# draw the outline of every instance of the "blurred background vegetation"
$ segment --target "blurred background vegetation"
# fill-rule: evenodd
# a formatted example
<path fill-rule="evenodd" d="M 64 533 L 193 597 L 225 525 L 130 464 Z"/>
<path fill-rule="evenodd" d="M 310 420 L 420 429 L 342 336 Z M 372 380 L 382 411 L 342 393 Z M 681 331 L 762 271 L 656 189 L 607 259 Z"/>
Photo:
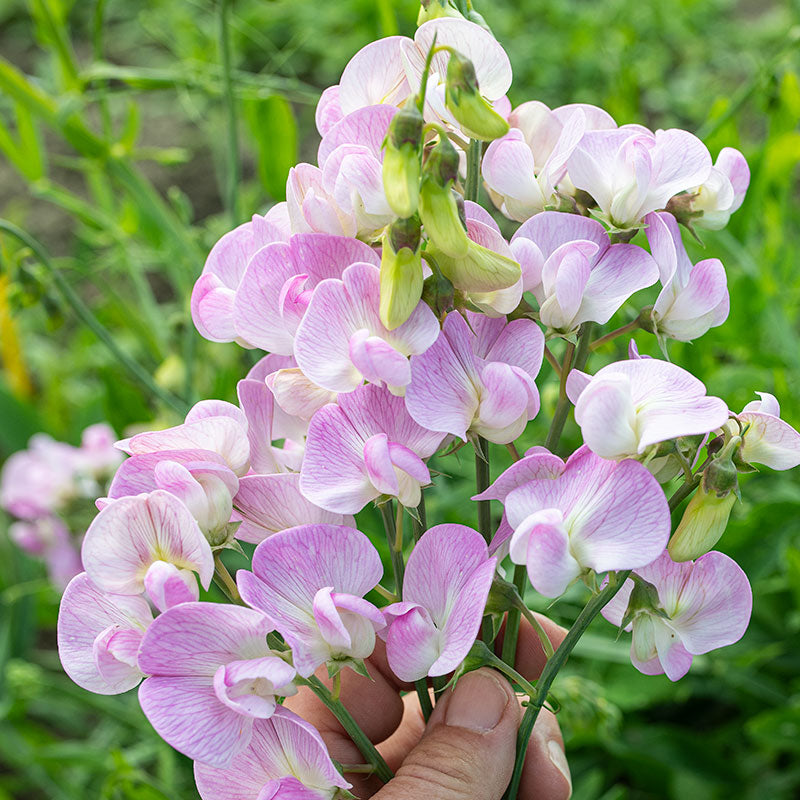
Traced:
<path fill-rule="evenodd" d="M 321 89 L 335 82 L 351 54 L 374 38 L 399 32 L 412 35 L 418 6 L 413 0 L 0 0 L 0 214 L 42 242 L 40 254 L 0 231 L 0 460 L 23 446 L 37 430 L 76 443 L 85 425 L 106 418 L 119 433 L 178 421 L 180 409 L 202 397 L 233 398 L 235 385 L 253 359 L 239 347 L 206 343 L 191 327 L 187 299 L 209 248 L 223 232 L 282 198 L 287 170 L 297 159 L 315 161 L 314 105 Z M 800 427 L 800 307 L 798 163 L 800 159 L 800 2 L 757 0 L 485 0 L 475 3 L 509 53 L 516 76 L 510 100 L 539 99 L 552 106 L 578 101 L 602 104 L 621 122 L 684 127 L 703 137 L 714 155 L 726 144 L 742 148 L 752 167 L 752 183 L 746 202 L 724 231 L 704 234 L 705 248 L 689 243 L 692 258 L 720 257 L 729 272 L 731 319 L 692 345 L 673 345 L 669 353 L 738 411 L 759 389 L 777 393 L 786 419 Z M 736 646 L 701 658 L 681 683 L 641 676 L 629 664 L 627 643 L 601 621 L 591 629 L 556 686 L 578 800 L 800 797 L 800 483 L 793 473 L 759 474 L 748 478 L 721 548 L 740 562 L 754 583 L 755 609 L 749 632 Z M 58 595 L 43 578 L 43 569 L 11 545 L 0 526 L 0 800 L 179 799 L 196 797 L 189 764 L 153 733 L 132 695 L 108 698 L 85 693 L 62 675 L 54 647 Z M 463 500 L 472 493 L 471 459 L 454 455 L 437 466 L 456 478 L 447 494 L 431 492 L 429 519 L 469 522 Z M 578 594 L 560 601 L 547 612 L 567 625 L 580 608 Z M 544 365 L 543 419 L 555 402 L 555 386 Z M 599 352 L 590 369 L 625 353 L 622 341 Z M 657 354 L 652 338 L 639 334 L 640 349 Z M 220 11 L 229 8 L 226 55 Z M 527 435 L 541 442 L 543 423 L 535 422 Z M 620 324 L 634 317 L 633 303 L 618 314 Z M 504 463 L 501 449 L 493 454 L 495 476 Z M 574 426 L 569 428 L 564 447 L 578 443 Z M 108 331 L 127 363 L 101 337 Z"/>

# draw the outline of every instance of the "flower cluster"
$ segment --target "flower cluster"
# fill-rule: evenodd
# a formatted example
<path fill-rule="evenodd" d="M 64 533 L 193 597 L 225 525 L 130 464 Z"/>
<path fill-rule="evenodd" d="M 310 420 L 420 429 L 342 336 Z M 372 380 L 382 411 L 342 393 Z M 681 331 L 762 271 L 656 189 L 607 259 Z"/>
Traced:
<path fill-rule="evenodd" d="M 32 437 L 27 449 L 13 454 L 6 462 L 0 476 L 0 507 L 17 519 L 9 527 L 10 538 L 24 551 L 44 561 L 53 585 L 62 590 L 81 569 L 79 550 L 80 539 L 91 518 L 92 502 L 102 491 L 124 457 L 114 446 L 115 434 L 107 424 L 95 424 L 84 430 L 79 448 L 56 440 L 41 432 Z"/>
<path fill-rule="evenodd" d="M 197 786 L 204 800 L 344 797 L 349 786 L 332 762 L 318 733 L 281 703 L 298 691 L 327 691 L 314 674 L 322 667 L 334 681 L 333 708 L 341 669 L 360 671 L 381 639 L 389 666 L 401 681 L 424 682 L 476 665 L 476 638 L 492 644 L 497 612 L 517 613 L 527 586 L 504 581 L 506 557 L 541 596 L 555 598 L 582 581 L 612 624 L 633 631 L 631 657 L 637 670 L 680 678 L 696 655 L 738 641 L 750 620 L 751 594 L 746 576 L 729 557 L 711 550 L 722 534 L 739 489 L 737 475 L 759 464 L 782 470 L 800 464 L 800 434 L 780 419 L 776 398 L 766 394 L 736 415 L 695 377 L 670 361 L 640 356 L 633 342 L 628 357 L 586 373 L 587 356 L 615 335 L 594 335 L 641 290 L 659 285 L 625 330 L 642 329 L 660 340 L 694 340 L 729 315 L 725 270 L 714 258 L 693 265 L 682 244 L 680 225 L 718 229 L 743 201 L 749 177 L 743 156 L 727 147 L 714 164 L 704 144 L 689 132 L 618 124 L 600 108 L 580 104 L 551 109 L 534 100 L 512 109 L 506 98 L 512 71 L 503 49 L 483 25 L 461 17 L 448 3 L 425 3 L 416 36 L 382 38 L 359 51 L 317 105 L 318 164 L 298 164 L 289 174 L 286 200 L 227 234 L 213 248 L 192 295 L 192 319 L 205 338 L 268 352 L 237 385 L 238 404 L 204 399 L 171 429 L 139 433 L 117 445 L 130 456 L 121 464 L 82 545 L 83 568 L 63 597 L 58 631 L 62 665 L 79 686 L 105 694 L 138 686 L 143 710 L 163 739 L 196 762 Z M 426 524 L 424 494 L 439 473 L 430 463 L 469 443 L 475 448 L 480 531 L 458 524 Z M 540 411 L 543 357 L 555 366 L 561 389 L 546 442 L 517 457 L 515 443 Z M 373 502 L 384 512 L 394 577 L 385 581 L 381 557 L 355 517 Z M 572 404 L 584 444 L 564 460 L 555 452 Z M 491 445 L 508 445 L 516 461 L 491 484 L 487 467 Z M 221 555 L 249 543 L 250 567 L 230 577 Z M 232 603 L 201 600 L 214 578 Z M 508 241 L 495 217 L 521 222 Z M 476 203 L 483 184 L 499 215 Z M 503 506 L 497 525 L 485 512 L 492 500 Z M 674 531 L 670 513 L 692 497 Z M 414 528 L 413 548 L 402 522 L 407 515 Z"/>

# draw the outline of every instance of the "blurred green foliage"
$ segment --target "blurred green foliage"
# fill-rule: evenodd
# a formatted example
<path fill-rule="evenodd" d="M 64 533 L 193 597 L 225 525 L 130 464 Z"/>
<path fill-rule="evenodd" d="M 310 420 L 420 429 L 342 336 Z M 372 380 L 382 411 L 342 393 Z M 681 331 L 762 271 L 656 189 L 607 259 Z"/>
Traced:
<path fill-rule="evenodd" d="M 189 290 L 212 243 L 236 222 L 282 198 L 285 174 L 297 157 L 313 161 L 317 142 L 312 113 L 320 89 L 335 82 L 351 54 L 375 37 L 413 32 L 417 6 L 412 0 L 235 0 L 230 18 L 231 68 L 226 74 L 220 49 L 220 3 L 212 0 L 91 0 L 4 0 L 0 10 L 0 214 L 38 237 L 52 256 L 52 265 L 123 349 L 180 406 L 202 397 L 230 397 L 251 360 L 237 345 L 212 345 L 195 334 L 188 313 Z M 752 183 L 746 202 L 724 231 L 704 234 L 705 248 L 689 243 L 692 258 L 720 257 L 729 271 L 731 319 L 693 345 L 671 344 L 670 355 L 738 410 L 758 389 L 777 393 L 788 421 L 800 427 L 800 292 L 797 164 L 800 160 L 800 3 L 704 0 L 649 3 L 636 0 L 486 0 L 475 3 L 511 56 L 515 74 L 512 103 L 538 98 L 552 106 L 577 101 L 601 104 L 621 122 L 641 121 L 653 127 L 682 126 L 700 133 L 714 155 L 725 144 L 742 148 L 752 167 Z M 678 684 L 638 674 L 629 664 L 627 642 L 600 620 L 588 632 L 556 686 L 578 800 L 799 797 L 800 793 L 800 486 L 796 475 L 759 473 L 743 481 L 743 499 L 720 546 L 741 564 L 752 580 L 756 604 L 750 629 L 738 645 L 696 660 L 692 673 Z M 134 695 L 109 699 L 82 692 L 61 673 L 54 647 L 57 598 L 38 567 L 0 535 L 0 799 L 195 798 L 189 763 L 157 738 L 140 712 Z M 0 459 L 22 446 L 37 429 L 76 442 L 83 426 L 107 418 L 120 433 L 144 424 L 176 422 L 179 413 L 158 400 L 78 318 L 43 263 L 11 236 L 0 235 Z M 446 492 L 430 491 L 429 519 L 472 523 L 472 460 L 466 450 L 435 463 L 451 479 Z M 545 611 L 567 625 L 582 603 L 578 589 Z M 553 410 L 556 386 L 544 365 L 542 421 Z M 623 341 L 598 352 L 590 370 L 625 353 Z M 503 448 L 493 449 L 493 475 L 509 462 Z M 530 444 L 542 440 L 545 422 L 536 421 L 529 432 Z M 656 355 L 655 342 L 640 334 L 639 348 Z M 375 512 L 365 512 L 364 530 L 378 529 Z M 618 314 L 619 325 L 634 317 L 636 302 Z M 568 426 L 563 448 L 577 444 L 575 426 Z"/>

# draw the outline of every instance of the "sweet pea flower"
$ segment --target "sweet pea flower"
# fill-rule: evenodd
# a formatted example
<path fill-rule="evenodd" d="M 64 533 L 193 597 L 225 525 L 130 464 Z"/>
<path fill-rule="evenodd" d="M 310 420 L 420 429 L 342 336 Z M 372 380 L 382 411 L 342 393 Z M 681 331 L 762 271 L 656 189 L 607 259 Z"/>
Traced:
<path fill-rule="evenodd" d="M 150 625 L 142 641 L 138 659 L 141 670 L 148 675 L 138 691 L 142 709 L 157 732 L 175 749 L 191 758 L 219 768 L 228 768 L 235 755 L 246 748 L 252 736 L 254 721 L 270 718 L 276 710 L 276 697 L 295 694 L 295 669 L 267 646 L 266 635 L 274 629 L 271 621 L 261 613 L 247 608 L 213 603 L 186 603 L 167 610 Z"/>
<path fill-rule="evenodd" d="M 213 247 L 192 292 L 191 305 L 192 318 L 196 328 L 204 338 L 217 342 L 237 341 L 245 347 L 252 346 L 238 335 L 234 323 L 234 298 L 250 258 L 260 249 L 270 243 L 284 241 L 287 237 L 275 219 L 271 221 L 269 212 L 266 216 L 254 215 L 251 220 L 226 233 Z"/>
<path fill-rule="evenodd" d="M 166 491 L 178 497 L 190 511 L 205 535 L 213 543 L 221 535 L 231 518 L 233 497 L 239 489 L 239 480 L 216 452 L 200 450 L 177 450 L 131 456 L 119 468 L 109 488 L 108 499 L 112 500 L 150 492 L 158 489 Z"/>
<path fill-rule="evenodd" d="M 524 290 L 533 292 L 540 306 L 540 321 L 550 329 L 566 333 L 573 331 L 583 322 L 593 321 L 604 325 L 633 293 L 654 283 L 658 277 L 658 268 L 652 257 L 639 246 L 628 244 L 611 244 L 603 226 L 598 221 L 580 216 L 549 211 L 539 214 L 523 224 L 512 238 L 511 251 L 521 264 Z"/>
<path fill-rule="evenodd" d="M 643 358 L 612 363 L 600 369 L 593 377 L 578 370 L 572 370 L 567 381 L 567 393 L 575 408 L 575 419 L 589 448 L 602 458 L 617 459 L 642 456 L 651 445 L 679 437 L 704 434 L 723 426 L 728 418 L 728 410 L 722 399 L 707 396 L 704 384 L 685 370 L 673 364 L 656 359 Z"/>
<path fill-rule="evenodd" d="M 647 236 L 651 251 L 659 269 L 662 289 L 652 310 L 652 320 L 654 332 L 681 341 L 689 341 L 698 337 L 711 328 L 722 324 L 728 317 L 730 303 L 725 270 L 719 259 L 704 259 L 693 266 L 684 247 L 677 221 L 671 213 L 654 212 L 646 215 Z"/>
<path fill-rule="evenodd" d="M 539 410 L 539 396 L 534 380 L 540 368 L 543 355 L 544 337 L 536 323 L 527 319 L 518 319 L 509 323 L 503 318 L 494 319 L 468 312 L 466 321 L 457 311 L 446 316 L 440 338 L 424 354 L 411 358 L 411 381 L 406 391 L 406 409 L 416 422 L 428 429 L 454 435 L 464 440 L 471 434 L 482 436 L 490 441 L 501 444 L 514 441 Z"/>
<path fill-rule="evenodd" d="M 283 530 L 305 524 L 329 524 L 356 527 L 353 516 L 329 512 L 313 504 L 303 496 L 300 490 L 300 475 L 292 473 L 278 474 L 246 476 L 239 481 L 239 488 L 235 498 L 235 506 L 243 521 L 236 531 L 236 539 L 257 544 L 270 536 Z"/>
<path fill-rule="evenodd" d="M 367 658 L 375 647 L 375 634 L 386 625 L 382 612 L 362 597 L 380 581 L 383 572 L 379 554 L 367 537 L 356 529 L 340 525 L 312 524 L 287 529 L 266 539 L 256 548 L 252 562 L 252 572 L 241 570 L 237 573 L 237 585 L 244 601 L 267 615 L 292 649 L 293 662 L 298 674 L 306 678 L 324 663 L 335 669 Z"/>
<path fill-rule="evenodd" d="M 376 385 L 366 385 L 340 396 L 337 404 L 329 404 L 318 411 L 310 422 L 305 454 L 300 475 L 300 490 L 309 501 L 331 512 L 342 514 L 355 514 L 369 502 L 385 495 L 396 497 L 406 507 L 419 505 L 422 486 L 430 484 L 430 472 L 423 461 L 436 451 L 444 438 L 442 433 L 433 432 L 414 421 L 406 409 L 403 399 Z"/>
<path fill-rule="evenodd" d="M 99 423 L 87 427 L 81 434 L 81 444 L 75 455 L 79 471 L 96 481 L 104 480 L 114 472 L 124 458 L 123 454 L 114 446 L 117 438 L 112 428 L 107 423 Z"/>
<path fill-rule="evenodd" d="M 197 599 L 198 590 L 193 571 L 199 575 L 202 586 L 207 589 L 214 572 L 213 556 L 208 542 L 188 508 L 174 495 L 161 489 L 152 492 L 118 499 L 102 509 L 87 530 L 82 547 L 82 561 L 88 575 L 98 589 L 112 594 L 137 595 L 146 591 L 160 610 L 181 602 Z"/>
<path fill-rule="evenodd" d="M 356 262 L 365 262 L 378 267 L 380 262 L 376 253 L 367 245 L 355 239 L 324 234 L 296 234 L 286 243 L 277 243 L 263 248 L 251 259 L 236 296 L 235 307 L 237 330 L 257 346 L 276 354 L 292 355 L 295 334 L 317 285 L 326 278 L 340 278 L 347 267 Z"/>
<path fill-rule="evenodd" d="M 481 535 L 471 528 L 456 524 L 442 524 L 429 529 L 418 541 L 408 561 L 404 577 L 402 602 L 392 604 L 383 610 L 390 624 L 385 633 L 387 659 L 393 672 L 402 680 L 411 682 L 424 677 L 444 675 L 454 670 L 467 655 L 478 633 L 496 566 L 496 559 L 489 557 L 486 544 Z"/>
<path fill-rule="evenodd" d="M 64 523 L 56 516 L 49 515 L 30 520 L 21 520 L 11 523 L 8 527 L 9 538 L 24 551 L 43 560 L 47 569 L 50 580 L 58 589 L 63 590 L 74 576 L 83 571 L 79 551 Z"/>
<path fill-rule="evenodd" d="M 86 573 L 80 573 L 71 580 L 64 593 L 59 610 L 57 635 L 59 656 L 64 670 L 78 686 L 98 694 L 118 694 L 133 688 L 141 681 L 143 674 L 137 663 L 137 655 L 144 632 L 153 620 L 152 611 L 142 595 L 116 595 L 103 592 L 92 582 Z"/>
<path fill-rule="evenodd" d="M 694 561 L 675 563 L 665 552 L 647 566 L 635 570 L 637 575 L 654 586 L 658 596 L 658 607 L 636 607 L 632 621 L 624 629 L 633 631 L 631 658 L 633 664 L 642 674 L 653 675 L 665 673 L 671 681 L 676 681 L 688 672 L 694 656 L 734 643 L 742 637 L 748 625 L 752 608 L 752 592 L 746 575 L 732 559 L 713 550 Z M 623 622 L 635 582 L 629 579 L 601 612 L 608 621 L 618 626 Z"/>
<path fill-rule="evenodd" d="M 286 188 L 288 214 L 292 233 L 298 234 L 315 233 L 348 237 L 354 237 L 358 231 L 358 223 L 354 214 L 342 208 L 326 188 L 323 172 L 319 167 L 303 162 L 290 169 L 288 174 Z"/>
<path fill-rule="evenodd" d="M 310 380 L 328 390 L 343 393 L 350 392 L 365 381 L 386 386 L 395 394 L 401 394 L 411 377 L 408 355 L 423 353 L 439 336 L 439 325 L 434 312 L 421 300 L 406 322 L 390 331 L 380 321 L 380 270 L 370 264 L 353 264 L 344 271 L 341 278 L 322 281 L 316 288 L 295 336 L 294 350 L 299 368 Z"/>
<path fill-rule="evenodd" d="M 509 543 L 509 553 L 513 563 L 526 565 L 533 588 L 546 597 L 559 597 L 571 582 L 589 569 L 599 572 L 640 567 L 650 563 L 662 553 L 669 537 L 671 527 L 668 503 L 657 481 L 641 463 L 631 460 L 617 462 L 605 460 L 582 446 L 565 463 L 542 448 L 508 469 L 489 490 L 473 498 L 479 500 L 502 497 L 508 524 L 512 532 Z"/>
<path fill-rule="evenodd" d="M 771 394 L 764 392 L 757 392 L 761 399 L 748 403 L 737 417 L 742 426 L 742 435 L 743 443 L 740 453 L 744 461 L 763 465 L 776 470 L 790 469 L 800 464 L 800 433 L 780 418 L 780 406 L 778 400 Z M 734 434 L 738 434 L 738 426 L 731 428 Z"/>
<path fill-rule="evenodd" d="M 334 800 L 339 794 L 337 789 L 348 790 L 351 786 L 337 770 L 330 757 L 321 736 L 313 726 L 287 709 L 279 706 L 268 720 L 254 720 L 250 741 L 246 748 L 236 754 L 227 769 L 220 769 L 201 762 L 195 762 L 194 771 L 197 788 L 202 800 L 321 800 Z"/>
<path fill-rule="evenodd" d="M 732 214 L 740 208 L 744 200 L 750 181 L 750 169 L 742 153 L 734 148 L 726 147 L 721 150 L 706 182 L 695 190 L 691 203 L 692 211 L 703 211 L 702 216 L 692 217 L 692 225 L 711 230 L 720 230 L 726 226 Z"/>
<path fill-rule="evenodd" d="M 646 214 L 665 207 L 672 196 L 702 184 L 707 180 L 712 166 L 709 152 L 703 143 L 691 133 L 678 129 L 660 130 L 653 133 L 639 125 L 626 125 L 618 129 L 586 132 L 568 159 L 567 170 L 574 185 L 591 195 L 607 222 L 621 231 L 639 227 Z"/>

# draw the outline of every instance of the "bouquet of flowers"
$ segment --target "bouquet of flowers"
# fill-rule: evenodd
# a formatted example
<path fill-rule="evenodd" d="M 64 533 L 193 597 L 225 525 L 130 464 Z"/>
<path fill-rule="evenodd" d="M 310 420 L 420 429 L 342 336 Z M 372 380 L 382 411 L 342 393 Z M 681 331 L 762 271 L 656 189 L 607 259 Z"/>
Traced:
<path fill-rule="evenodd" d="M 725 147 L 714 163 L 704 144 L 688 131 L 621 125 L 598 107 L 576 103 L 551 109 L 535 99 L 512 109 L 506 97 L 513 76 L 508 57 L 477 13 L 461 14 L 446 0 L 425 0 L 415 36 L 381 38 L 358 51 L 317 104 L 318 164 L 299 163 L 288 175 L 287 200 L 223 236 L 210 253 L 191 297 L 194 324 L 205 338 L 266 352 L 237 386 L 238 405 L 214 399 L 201 400 L 176 427 L 137 434 L 117 444 L 126 453 L 82 545 L 83 569 L 63 594 L 58 645 L 65 670 L 82 688 L 108 695 L 138 687 L 141 707 L 160 736 L 195 762 L 196 785 L 204 800 L 368 797 L 393 778 L 389 742 L 407 704 L 435 722 L 483 734 L 509 724 L 517 738 L 516 763 L 498 766 L 482 796 L 513 799 L 526 793 L 526 755 L 535 723 L 556 706 L 552 683 L 583 632 L 601 614 L 609 637 L 631 631 L 631 661 L 640 672 L 680 679 L 696 656 L 737 641 L 747 628 L 753 599 L 747 577 L 731 558 L 715 550 L 739 492 L 737 475 L 757 468 L 788 469 L 800 463 L 800 434 L 780 419 L 778 400 L 765 392 L 736 414 L 666 355 L 669 340 L 691 341 L 726 321 L 730 309 L 725 269 L 716 258 L 691 263 L 680 232 L 722 228 L 744 199 L 750 173 L 741 153 Z M 424 495 L 447 488 L 446 459 L 465 446 L 475 451 L 474 528 L 429 518 Z M 555 600 L 576 583 L 585 586 L 585 606 L 567 633 L 527 607 L 530 591 Z M 633 339 L 626 359 L 593 367 L 589 357 L 616 337 L 640 331 L 657 338 L 665 358 L 641 356 Z M 470 700 L 470 725 L 457 691 L 486 666 L 508 679 L 524 699 L 520 710 L 508 685 Z M 519 454 L 516 444 L 541 409 L 540 388 L 548 379 L 557 384 L 547 439 Z M 376 543 L 359 530 L 359 514 L 374 503 L 382 513 L 391 568 L 385 571 Z M 624 326 L 601 331 L 638 291 L 657 285 Z M 561 434 L 572 410 L 584 443 L 571 454 L 560 453 Z M 514 464 L 491 480 L 489 453 L 507 447 Z M 231 575 L 222 559 L 226 549 L 248 554 L 249 567 Z M 369 703 L 385 704 L 386 724 L 359 724 Z M 229 602 L 199 599 L 215 580 Z M 400 768 L 397 781 L 414 779 L 414 766 Z"/>

